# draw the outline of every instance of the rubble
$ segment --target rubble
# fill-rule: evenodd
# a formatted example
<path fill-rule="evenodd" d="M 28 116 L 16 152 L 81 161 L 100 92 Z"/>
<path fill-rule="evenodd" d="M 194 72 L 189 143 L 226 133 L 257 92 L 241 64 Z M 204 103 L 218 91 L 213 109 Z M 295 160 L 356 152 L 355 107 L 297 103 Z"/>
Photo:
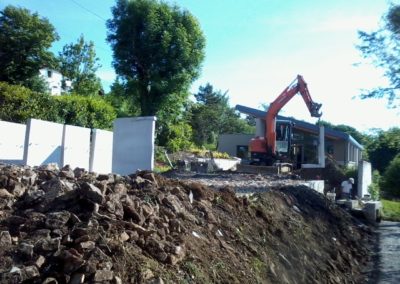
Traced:
<path fill-rule="evenodd" d="M 201 183 L 171 179 L 145 171 L 127 176 L 111 175 L 98 175 L 78 168 L 73 170 L 68 167 L 59 169 L 53 165 L 34 168 L 0 165 L 0 268 L 0 283 L 159 283 L 174 283 L 178 282 L 199 283 L 221 282 L 228 283 L 275 283 L 279 282 L 296 283 L 333 283 L 340 282 L 353 283 L 361 280 L 362 265 L 368 261 L 367 243 L 370 232 L 367 227 L 358 226 L 355 220 L 343 210 L 330 205 L 318 194 L 304 186 L 289 184 L 271 185 L 264 179 L 264 185 L 257 184 L 258 191 L 268 188 L 266 193 L 240 198 L 234 195 L 238 185 L 261 180 L 256 176 L 246 176 L 247 180 L 224 184 L 216 191 Z"/>

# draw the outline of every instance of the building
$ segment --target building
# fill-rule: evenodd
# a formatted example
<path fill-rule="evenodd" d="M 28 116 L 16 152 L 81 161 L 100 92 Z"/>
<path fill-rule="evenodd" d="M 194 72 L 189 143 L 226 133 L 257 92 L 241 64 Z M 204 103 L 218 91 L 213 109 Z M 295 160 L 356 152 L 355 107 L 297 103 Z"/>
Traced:
<path fill-rule="evenodd" d="M 51 95 L 61 95 L 62 92 L 69 92 L 71 89 L 71 81 L 63 76 L 61 73 L 55 70 L 48 68 L 43 68 L 39 70 L 40 74 L 40 75 L 45 81 L 48 85 L 48 90 Z"/>
<path fill-rule="evenodd" d="M 291 157 L 296 162 L 298 167 L 304 164 L 318 164 L 318 148 L 320 144 L 319 136 L 320 128 L 319 126 L 292 118 L 278 115 L 277 120 L 282 120 L 289 121 L 293 124 Z M 352 136 L 346 133 L 325 127 L 324 130 L 324 145 L 325 155 L 328 155 L 341 165 L 352 166 L 357 166 L 362 157 L 363 146 L 358 143 Z M 239 112 L 252 116 L 256 118 L 256 133 L 251 135 L 247 134 L 224 134 L 219 137 L 218 151 L 225 152 L 231 155 L 246 159 L 248 156 L 248 147 L 250 139 L 256 136 L 264 136 L 265 132 L 265 122 L 266 112 L 248 107 L 237 105 L 236 108 Z"/>

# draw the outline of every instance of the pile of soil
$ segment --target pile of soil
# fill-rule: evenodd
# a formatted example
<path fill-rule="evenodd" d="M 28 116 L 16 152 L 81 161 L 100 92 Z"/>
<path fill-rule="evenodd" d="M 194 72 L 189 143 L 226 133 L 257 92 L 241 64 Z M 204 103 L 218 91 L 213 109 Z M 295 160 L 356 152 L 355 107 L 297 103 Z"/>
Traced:
<path fill-rule="evenodd" d="M 323 196 L 304 186 L 286 186 L 239 199 L 233 189 L 228 186 L 215 190 L 198 183 L 191 183 L 163 177 L 150 172 L 140 172 L 127 176 L 111 175 L 98 175 L 79 169 L 43 167 L 35 168 L 0 165 L 0 283 L 237 283 L 354 283 L 362 281 L 361 270 L 369 258 L 365 244 L 369 241 L 370 229 L 356 222 L 347 212 L 328 203 Z"/>

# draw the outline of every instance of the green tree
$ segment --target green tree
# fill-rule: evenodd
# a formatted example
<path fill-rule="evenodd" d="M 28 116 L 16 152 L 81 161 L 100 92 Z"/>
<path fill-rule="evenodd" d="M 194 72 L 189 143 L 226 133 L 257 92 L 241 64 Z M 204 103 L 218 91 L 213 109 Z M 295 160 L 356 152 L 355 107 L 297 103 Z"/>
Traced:
<path fill-rule="evenodd" d="M 321 120 L 322 121 L 318 122 L 326 127 L 349 134 L 350 135 L 358 142 L 362 144 L 366 143 L 368 140 L 366 136 L 353 127 L 346 125 L 343 124 L 335 125 L 329 122 Z"/>
<path fill-rule="evenodd" d="M 376 136 L 371 139 L 366 148 L 368 153 L 369 158 L 373 167 L 381 173 L 385 171 L 390 162 L 394 157 L 400 153 L 400 128 L 396 127 L 390 129 L 386 131 L 380 131 Z"/>
<path fill-rule="evenodd" d="M 361 39 L 361 43 L 358 47 L 364 57 L 372 60 L 373 64 L 383 69 L 385 75 L 389 80 L 390 85 L 388 86 L 375 88 L 361 95 L 362 98 L 386 98 L 390 107 L 399 107 L 400 73 L 399 69 L 400 63 L 400 5 L 391 5 L 388 11 L 383 18 L 384 22 L 382 27 L 376 31 L 369 33 L 363 31 L 359 31 L 359 38 Z"/>
<path fill-rule="evenodd" d="M 72 88 L 74 93 L 86 96 L 98 95 L 102 87 L 99 79 L 96 75 L 96 71 L 100 68 L 99 60 L 96 56 L 95 47 L 93 41 L 86 42 L 82 34 L 76 43 L 71 43 L 64 46 L 62 52 L 59 53 L 60 71 L 63 75 L 72 81 Z"/>
<path fill-rule="evenodd" d="M 12 6 L 7 6 L 0 13 L 0 81 L 4 81 L 13 84 L 20 84 L 28 86 L 33 77 L 37 76 L 41 67 L 46 66 L 51 67 L 55 65 L 55 59 L 53 54 L 48 50 L 53 42 L 59 38 L 54 28 L 48 20 L 44 18 L 40 18 L 36 12 L 32 14 L 29 10 Z"/>
<path fill-rule="evenodd" d="M 106 23 L 109 30 L 107 40 L 112 45 L 114 59 L 113 64 L 118 75 L 136 89 L 135 95 L 140 103 L 141 115 L 157 115 L 160 110 L 167 107 L 171 101 L 182 104 L 186 101 L 190 84 L 199 76 L 201 62 L 204 58 L 205 39 L 197 21 L 188 11 L 181 9 L 177 6 L 171 6 L 166 3 L 155 0 L 118 0 L 112 10 L 113 18 Z"/>
<path fill-rule="evenodd" d="M 383 176 L 383 183 L 382 188 L 385 192 L 390 194 L 396 197 L 400 197 L 400 154 L 398 154 L 390 163 L 385 172 Z"/>
<path fill-rule="evenodd" d="M 223 93 L 220 91 L 214 91 L 213 86 L 208 83 L 205 87 L 201 86 L 197 94 L 194 95 L 197 101 L 189 110 L 191 118 L 190 121 L 193 131 L 193 138 L 196 145 L 201 146 L 208 144 L 216 145 L 219 133 L 251 133 L 253 129 L 250 125 L 247 124 L 246 120 L 240 118 L 240 116 L 229 105 L 227 93 Z"/>

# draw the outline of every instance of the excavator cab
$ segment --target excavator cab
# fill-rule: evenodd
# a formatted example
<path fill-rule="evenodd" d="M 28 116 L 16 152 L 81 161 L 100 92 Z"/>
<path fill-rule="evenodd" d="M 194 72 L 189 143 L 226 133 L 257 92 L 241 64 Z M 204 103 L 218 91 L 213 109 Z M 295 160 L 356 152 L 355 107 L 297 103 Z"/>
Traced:
<path fill-rule="evenodd" d="M 290 153 L 292 136 L 292 132 L 293 122 L 286 120 L 276 120 L 276 135 L 275 154 L 270 153 L 273 151 L 265 151 L 266 147 L 266 140 L 262 137 L 256 137 L 251 140 L 250 145 L 251 160 L 251 164 L 256 165 L 265 165 L 270 166 L 278 161 L 284 162 L 288 161 L 290 157 Z"/>

